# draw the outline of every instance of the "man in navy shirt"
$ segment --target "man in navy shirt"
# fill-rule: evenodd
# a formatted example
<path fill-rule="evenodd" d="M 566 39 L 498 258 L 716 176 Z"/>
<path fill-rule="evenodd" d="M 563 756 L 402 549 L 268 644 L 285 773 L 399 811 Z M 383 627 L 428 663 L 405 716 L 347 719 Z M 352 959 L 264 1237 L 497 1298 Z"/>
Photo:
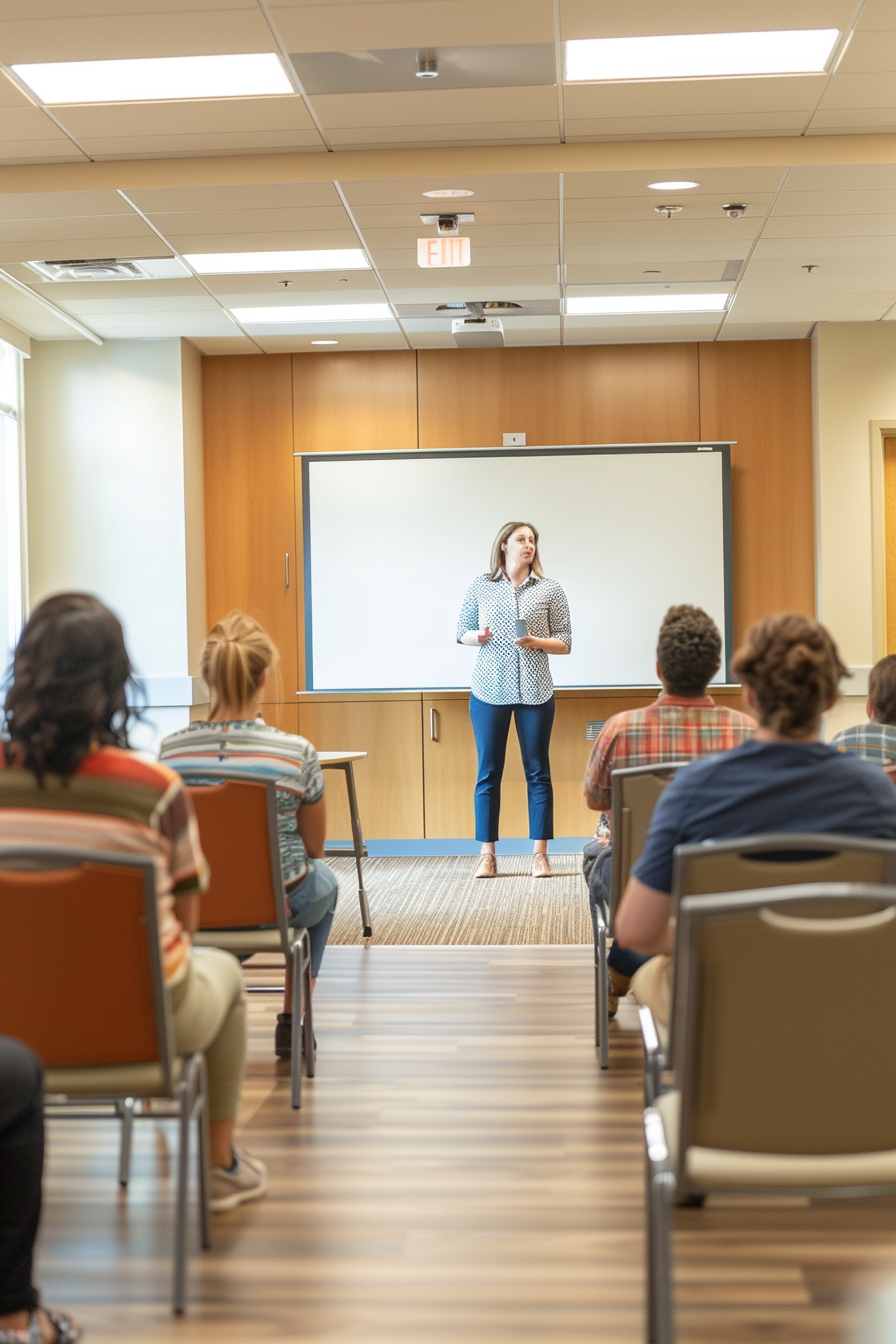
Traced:
<path fill-rule="evenodd" d="M 834 642 L 824 627 L 802 616 L 783 613 L 755 625 L 731 665 L 744 684 L 744 702 L 760 724 L 755 740 L 682 768 L 658 800 L 644 848 L 633 869 L 616 918 L 616 934 L 622 945 L 653 957 L 634 977 L 631 990 L 640 1002 L 648 1002 L 662 1022 L 668 1019 L 668 955 L 672 949 L 671 899 L 673 855 L 676 845 L 779 832 L 820 832 L 896 840 L 896 789 L 879 767 L 856 756 L 844 754 L 820 742 L 821 715 L 835 702 L 840 678 L 845 672 Z M 661 963 L 655 954 L 667 954 Z"/>

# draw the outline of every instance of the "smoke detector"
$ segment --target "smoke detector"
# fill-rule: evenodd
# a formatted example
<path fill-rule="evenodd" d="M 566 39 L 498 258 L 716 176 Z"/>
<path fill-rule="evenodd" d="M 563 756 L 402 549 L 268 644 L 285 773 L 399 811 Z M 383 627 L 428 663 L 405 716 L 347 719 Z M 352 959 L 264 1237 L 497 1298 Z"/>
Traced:
<path fill-rule="evenodd" d="M 25 263 L 45 280 L 70 282 L 75 281 L 101 281 L 120 280 L 179 279 L 185 278 L 190 274 L 175 257 L 167 258 L 127 259 L 106 258 L 102 259 L 75 259 L 52 261 L 30 261 Z"/>
<path fill-rule="evenodd" d="M 745 203 L 727 203 L 722 206 L 724 213 L 730 218 L 735 219 L 743 217 L 746 213 L 747 207 Z"/>

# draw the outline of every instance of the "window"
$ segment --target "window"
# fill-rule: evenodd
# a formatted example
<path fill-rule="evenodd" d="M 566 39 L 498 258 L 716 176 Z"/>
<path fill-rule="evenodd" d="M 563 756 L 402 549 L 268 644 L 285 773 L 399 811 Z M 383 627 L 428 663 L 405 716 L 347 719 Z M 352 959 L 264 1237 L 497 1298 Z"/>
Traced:
<path fill-rule="evenodd" d="M 4 681 L 22 625 L 24 580 L 23 549 L 23 516 L 22 355 L 11 346 L 0 340 L 0 676 Z"/>

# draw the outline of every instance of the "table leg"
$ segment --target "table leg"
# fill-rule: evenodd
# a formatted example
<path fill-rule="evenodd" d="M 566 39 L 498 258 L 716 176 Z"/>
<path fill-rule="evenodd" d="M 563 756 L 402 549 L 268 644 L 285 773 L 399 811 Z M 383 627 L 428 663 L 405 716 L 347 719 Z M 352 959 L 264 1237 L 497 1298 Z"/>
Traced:
<path fill-rule="evenodd" d="M 372 927 L 368 899 L 364 886 L 361 860 L 363 853 L 363 842 L 353 770 L 353 762 L 345 762 L 345 767 L 352 832 L 353 846 L 359 882 L 359 900 L 364 938 L 369 939 L 372 935 Z"/>

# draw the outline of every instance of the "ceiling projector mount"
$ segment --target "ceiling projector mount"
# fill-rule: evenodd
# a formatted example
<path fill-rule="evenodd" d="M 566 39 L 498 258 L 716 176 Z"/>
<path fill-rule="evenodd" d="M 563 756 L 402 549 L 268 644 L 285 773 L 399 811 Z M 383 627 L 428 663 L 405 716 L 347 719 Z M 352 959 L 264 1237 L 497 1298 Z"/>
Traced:
<path fill-rule="evenodd" d="M 459 224 L 473 223 L 475 217 L 473 213 L 430 213 L 420 215 L 420 219 L 423 224 L 437 226 L 438 235 L 442 237 L 458 236 Z"/>

